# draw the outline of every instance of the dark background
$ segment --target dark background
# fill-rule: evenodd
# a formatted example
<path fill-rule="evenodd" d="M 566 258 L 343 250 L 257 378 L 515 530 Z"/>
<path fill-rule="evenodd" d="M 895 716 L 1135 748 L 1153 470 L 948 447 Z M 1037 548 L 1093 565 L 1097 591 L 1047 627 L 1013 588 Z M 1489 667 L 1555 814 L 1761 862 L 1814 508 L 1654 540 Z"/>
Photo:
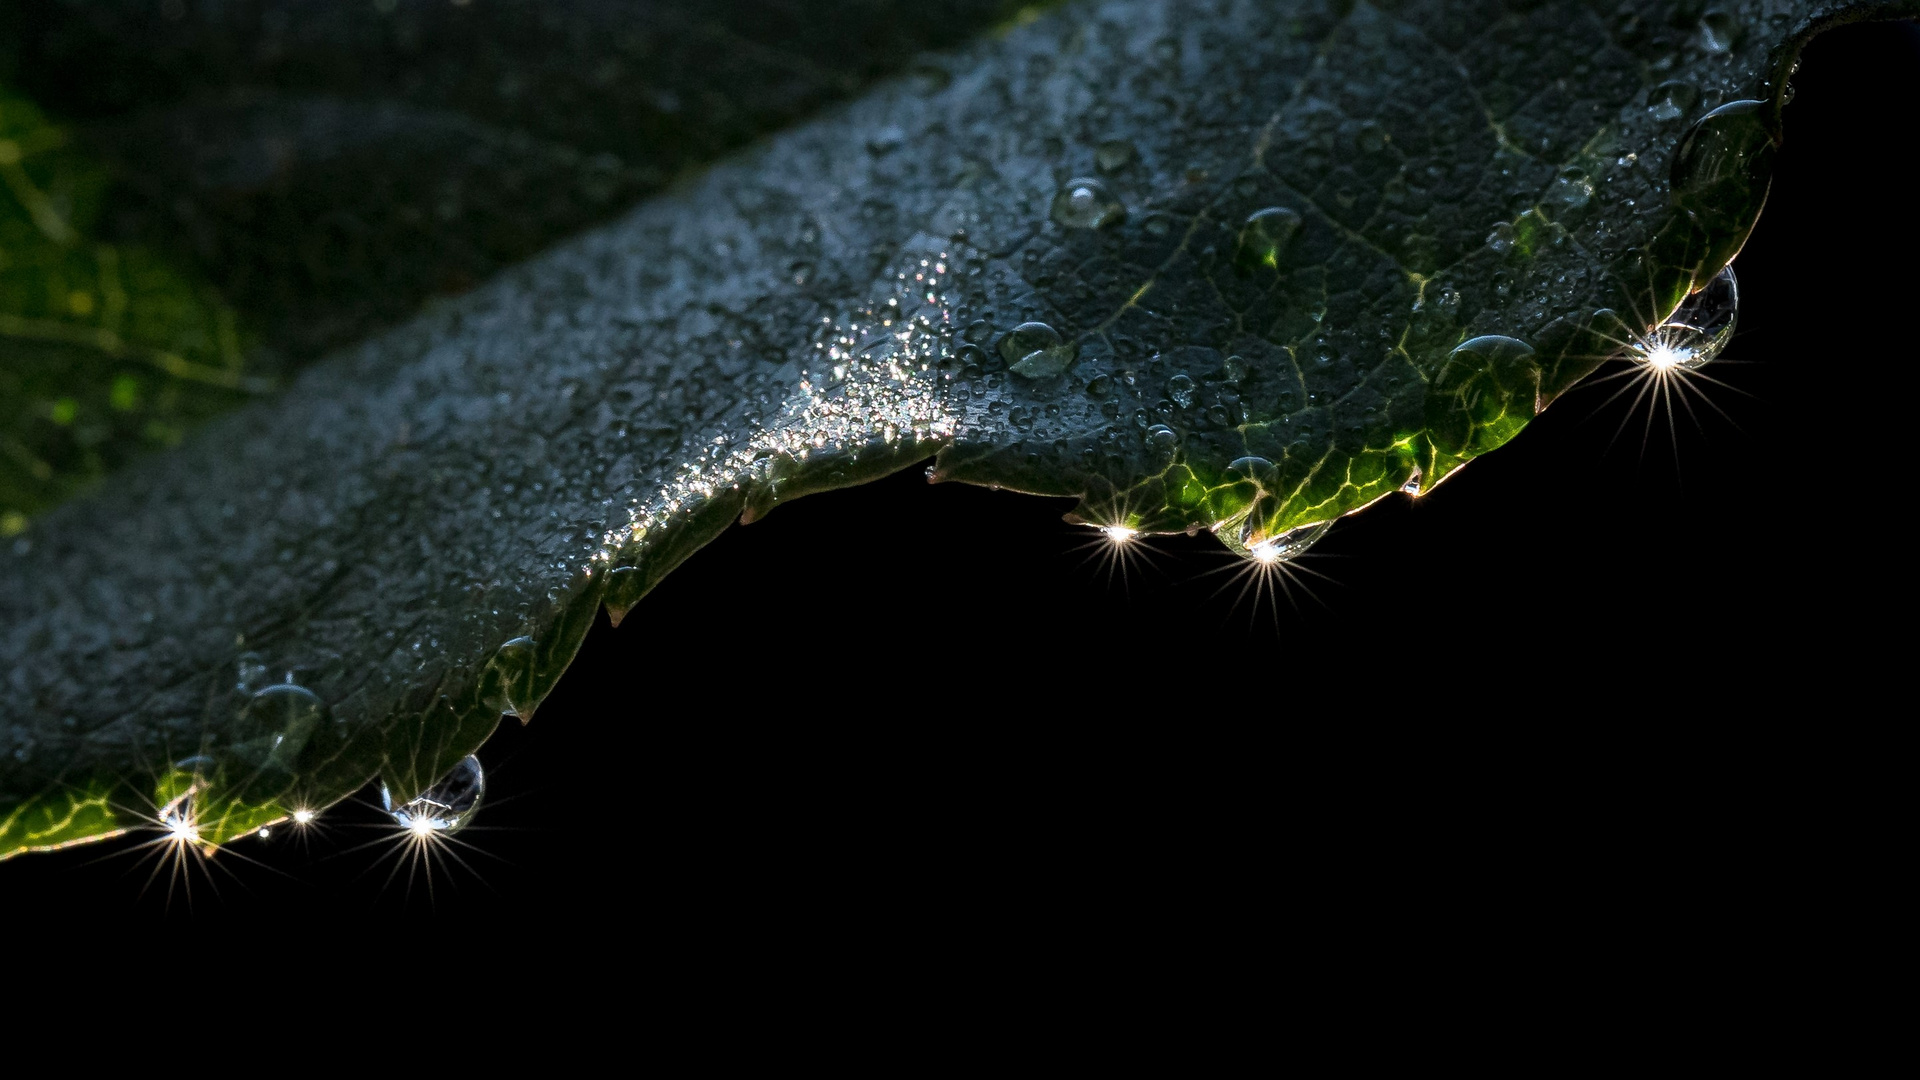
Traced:
<path fill-rule="evenodd" d="M 372 806 L 336 807 L 314 835 L 238 843 L 172 891 L 125 840 L 0 866 L 0 901 L 63 911 L 489 912 L 549 927 L 624 925 L 640 940 L 814 920 L 909 919 L 939 911 L 1063 920 L 1172 888 L 1234 904 L 1278 902 L 1288 891 L 1386 906 L 1498 871 L 1525 881 L 1516 904 L 1573 890 L 1641 904 L 1645 891 L 1765 887 L 1787 862 L 1818 857 L 1835 803 L 1831 785 L 1856 766 L 1832 735 L 1898 719 L 1869 689 L 1899 672 L 1907 581 L 1903 521 L 1914 465 L 1893 434 L 1913 358 L 1916 230 L 1910 160 L 1920 142 L 1920 29 L 1899 23 L 1832 31 L 1806 51 L 1768 210 L 1740 259 L 1741 334 L 1674 422 L 1589 387 L 1565 396 L 1515 440 L 1415 503 L 1397 496 L 1340 523 L 1305 561 L 1311 591 L 1277 603 L 1244 595 L 1211 537 L 1155 539 L 1149 563 L 1111 581 L 1061 502 L 923 481 L 921 471 L 784 507 L 702 550 L 614 629 L 603 621 L 530 727 L 508 722 L 485 748 L 490 804 L 432 881 L 393 868 Z"/>

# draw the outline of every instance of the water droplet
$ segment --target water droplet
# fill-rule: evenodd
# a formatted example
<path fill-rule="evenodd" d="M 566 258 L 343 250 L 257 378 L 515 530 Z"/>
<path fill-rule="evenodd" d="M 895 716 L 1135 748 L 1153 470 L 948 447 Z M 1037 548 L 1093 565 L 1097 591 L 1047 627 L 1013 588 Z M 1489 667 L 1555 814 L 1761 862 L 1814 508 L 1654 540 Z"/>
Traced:
<path fill-rule="evenodd" d="M 1696 370 L 1719 356 L 1733 336 L 1737 320 L 1738 288 L 1733 268 L 1726 266 L 1703 288 L 1689 295 L 1666 322 L 1649 335 L 1644 346 L 1635 346 L 1635 359 L 1657 369 Z"/>
<path fill-rule="evenodd" d="M 1449 360 L 1468 364 L 1478 371 L 1494 365 L 1531 361 L 1535 354 L 1533 347 L 1518 339 L 1501 335 L 1484 335 L 1467 340 L 1456 347 L 1449 353 Z"/>
<path fill-rule="evenodd" d="M 1124 139 L 1113 139 L 1102 142 L 1096 150 L 1095 157 L 1096 168 L 1103 173 L 1113 173 L 1125 168 L 1132 163 L 1136 155 L 1134 144 Z"/>
<path fill-rule="evenodd" d="M 1675 152 L 1670 179 L 1673 203 L 1686 210 L 1718 242 L 1711 255 L 1728 262 L 1757 217 L 1769 186 L 1774 145 L 1772 137 L 1765 124 L 1766 108 L 1759 100 L 1740 100 L 1723 105 L 1706 114 L 1689 131 Z"/>
<path fill-rule="evenodd" d="M 1113 224 L 1125 219 L 1125 208 L 1100 180 L 1088 178 L 1077 178 L 1068 181 L 1055 196 L 1052 205 L 1052 218 L 1062 226 L 1071 229 L 1094 229 Z"/>
<path fill-rule="evenodd" d="M 381 805 L 402 828 L 416 835 L 425 836 L 439 834 L 450 835 L 469 824 L 479 809 L 485 788 L 483 772 L 478 758 L 470 754 L 453 768 L 449 773 L 413 799 L 397 804 L 387 785 L 383 782 L 381 789 Z"/>
<path fill-rule="evenodd" d="M 268 667 L 261 656 L 253 651 L 241 654 L 236 660 L 236 679 L 235 688 L 242 692 L 251 693 L 265 685 L 269 676 Z"/>
<path fill-rule="evenodd" d="M 1237 528 L 1224 530 L 1216 534 L 1228 548 L 1243 557 L 1262 564 L 1274 564 L 1293 560 L 1303 555 L 1331 529 L 1333 522 L 1327 521 L 1302 526 L 1271 536 L 1264 536 L 1255 515 L 1250 515 Z"/>
<path fill-rule="evenodd" d="M 1415 497 L 1421 495 L 1423 476 L 1422 471 L 1417 465 L 1408 480 L 1400 486 L 1400 491 Z"/>
<path fill-rule="evenodd" d="M 1701 45 L 1708 51 L 1717 54 L 1724 54 L 1737 47 L 1745 36 L 1745 24 L 1735 15 L 1720 8 L 1709 11 L 1702 16 L 1700 26 Z"/>
<path fill-rule="evenodd" d="M 1245 271 L 1261 266 L 1277 269 L 1281 255 L 1302 224 L 1299 213 L 1284 207 L 1269 207 L 1253 212 L 1245 221 L 1239 234 L 1234 263 Z"/>
<path fill-rule="evenodd" d="M 1088 382 L 1087 391 L 1091 396 L 1103 396 L 1112 391 L 1113 379 L 1108 375 L 1101 373 Z"/>
<path fill-rule="evenodd" d="M 1056 376 L 1065 370 L 1077 357 L 1077 346 L 1063 341 L 1057 331 L 1043 322 L 1028 322 L 1015 327 L 1000 339 L 996 349 L 1009 365 L 1011 371 L 1029 378 L 1038 379 Z"/>
<path fill-rule="evenodd" d="M 533 686 L 536 656 L 536 642 L 530 637 L 520 636 L 503 643 L 489 660 L 481 674 L 479 684 L 482 703 L 503 715 L 511 714 L 525 721 L 530 720 L 538 704 Z"/>
<path fill-rule="evenodd" d="M 1146 440 L 1149 450 L 1163 462 L 1170 462 L 1177 451 L 1180 441 L 1178 434 L 1171 428 L 1162 424 L 1155 424 L 1147 429 Z"/>
<path fill-rule="evenodd" d="M 1168 381 L 1167 388 L 1169 396 L 1174 402 L 1182 408 L 1190 408 L 1193 404 L 1195 385 L 1192 379 L 1185 374 L 1176 374 Z"/>
<path fill-rule="evenodd" d="M 1548 195 L 1548 201 L 1565 211 L 1576 210 L 1586 206 L 1594 193 L 1594 185 L 1586 173 L 1578 168 L 1570 167 L 1563 170 L 1556 179 Z"/>
<path fill-rule="evenodd" d="M 1494 226 L 1486 239 L 1486 246 L 1496 254 L 1505 255 L 1512 250 L 1514 242 L 1514 230 L 1511 224 L 1506 222 L 1502 222 Z"/>
<path fill-rule="evenodd" d="M 1675 120 L 1690 113 L 1698 102 L 1700 92 L 1694 85 L 1683 80 L 1668 80 L 1657 85 L 1650 93 L 1648 101 L 1649 112 L 1653 119 L 1664 122 Z"/>
<path fill-rule="evenodd" d="M 294 769 L 297 758 L 327 713 L 327 706 L 313 691 L 292 682 L 268 685 L 250 696 L 242 712 L 239 738 L 232 746 L 233 753 L 248 766 L 289 772 Z"/>

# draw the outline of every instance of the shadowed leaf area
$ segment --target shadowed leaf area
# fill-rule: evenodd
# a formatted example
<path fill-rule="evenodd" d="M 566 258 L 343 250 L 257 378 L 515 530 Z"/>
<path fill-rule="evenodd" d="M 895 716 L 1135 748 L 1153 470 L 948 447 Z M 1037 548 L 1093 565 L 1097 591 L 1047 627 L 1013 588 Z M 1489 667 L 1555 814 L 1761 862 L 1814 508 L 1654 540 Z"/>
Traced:
<path fill-rule="evenodd" d="M 304 370 L 278 399 L 251 404 L 48 514 L 11 542 L 0 565 L 0 849 L 19 851 L 132 827 L 190 790 L 200 839 L 217 843 L 291 810 L 325 807 L 378 775 L 398 796 L 423 791 L 483 741 L 505 713 L 529 717 L 566 667 L 600 604 L 617 615 L 732 521 L 934 458 L 935 477 L 1081 498 L 1079 519 L 1146 532 L 1205 529 L 1252 554 L 1307 542 L 1315 527 L 1394 492 L 1425 490 L 1517 433 L 1540 408 L 1712 280 L 1749 232 L 1765 198 L 1787 74 L 1805 37 L 1837 20 L 1912 13 L 1912 6 L 1764 5 L 1151 3 L 1068 3 L 920 63 L 946 76 L 896 78 L 715 165 L 624 215 Z M 764 664 L 791 648 L 768 632 Z"/>
<path fill-rule="evenodd" d="M 902 68 L 931 83 L 949 77 L 937 67 L 912 68 L 922 49 L 951 43 L 1019 11 L 1005 0 L 919 6 L 891 0 L 801 6 L 776 0 L 530 3 L 187 3 L 6 1 L 0 4 L 0 340 L 1 423 L 0 534 L 16 534 L 31 516 L 145 449 L 173 445 L 196 421 L 232 406 L 329 350 L 396 322 L 657 191 L 674 176 Z"/>

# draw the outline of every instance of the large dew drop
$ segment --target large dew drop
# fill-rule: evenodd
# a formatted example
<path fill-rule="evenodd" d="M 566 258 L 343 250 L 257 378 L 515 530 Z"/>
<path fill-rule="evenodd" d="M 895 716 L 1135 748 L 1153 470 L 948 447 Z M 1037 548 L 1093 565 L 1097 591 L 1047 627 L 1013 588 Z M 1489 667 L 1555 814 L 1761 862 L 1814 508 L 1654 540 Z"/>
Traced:
<path fill-rule="evenodd" d="M 402 828 L 417 836 L 451 835 L 471 823 L 481 804 L 485 788 L 483 771 L 477 757 L 469 755 L 438 781 L 418 796 L 403 803 L 397 803 L 386 784 L 381 787 L 381 805 Z"/>
<path fill-rule="evenodd" d="M 1061 374 L 1077 358 L 1077 346 L 1063 340 L 1060 334 L 1044 322 L 1030 322 L 1017 325 L 999 340 L 997 350 L 1013 372 L 1031 379 L 1049 378 Z"/>
<path fill-rule="evenodd" d="M 292 683 L 271 684 L 251 695 L 242 711 L 240 736 L 232 749 L 247 766 L 292 771 L 299 755 L 327 715 L 325 703 L 312 691 Z"/>
<path fill-rule="evenodd" d="M 1260 267 L 1277 268 L 1281 255 L 1301 226 L 1302 218 L 1296 211 L 1282 207 L 1269 207 L 1252 213 L 1244 223 L 1239 236 L 1235 257 L 1236 266 L 1243 270 L 1251 270 Z"/>
<path fill-rule="evenodd" d="M 1303 555 L 1329 531 L 1333 524 L 1332 520 L 1307 525 L 1269 536 L 1263 535 L 1252 514 L 1236 528 L 1223 529 L 1216 534 L 1229 549 L 1243 557 L 1265 566 L 1294 560 Z"/>
<path fill-rule="evenodd" d="M 1077 178 L 1068 181 L 1055 196 L 1051 211 L 1053 219 L 1064 227 L 1071 229 L 1094 229 L 1120 222 L 1125 218 L 1125 209 L 1120 200 L 1111 193 L 1100 180 L 1089 178 Z"/>
<path fill-rule="evenodd" d="M 530 721 L 538 704 L 534 687 L 536 644 L 530 637 L 520 636 L 503 643 L 481 672 L 480 687 L 483 702 L 503 715 L 515 715 L 524 723 Z"/>
<path fill-rule="evenodd" d="M 1647 337 L 1647 342 L 1634 350 L 1636 360 L 1658 370 L 1696 370 L 1719 356 L 1733 336 L 1737 320 L 1738 288 L 1733 269 L 1730 265 L 1721 270 L 1706 286 L 1687 297 L 1668 320 Z"/>
<path fill-rule="evenodd" d="M 1775 144 L 1766 122 L 1767 107 L 1757 100 L 1741 100 L 1722 105 L 1703 116 L 1689 131 L 1675 151 L 1670 176 L 1672 204 L 1684 210 L 1706 234 L 1708 265 L 1730 261 L 1757 220 L 1769 188 Z"/>

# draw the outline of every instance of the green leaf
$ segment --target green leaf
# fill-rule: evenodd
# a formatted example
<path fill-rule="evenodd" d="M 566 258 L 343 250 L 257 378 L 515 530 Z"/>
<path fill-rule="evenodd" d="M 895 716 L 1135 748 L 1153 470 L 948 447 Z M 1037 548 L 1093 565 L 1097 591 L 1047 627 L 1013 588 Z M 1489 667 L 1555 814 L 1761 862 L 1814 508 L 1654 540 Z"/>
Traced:
<path fill-rule="evenodd" d="M 600 604 L 619 614 L 729 522 L 935 457 L 937 477 L 1081 498 L 1079 518 L 1149 531 L 1211 529 L 1238 547 L 1327 521 L 1418 481 L 1427 488 L 1504 441 L 1635 332 L 1656 325 L 1736 251 L 1763 203 L 1785 77 L 1804 38 L 1832 20 L 1914 12 L 1914 5 L 1739 4 L 1702 13 L 1652 5 L 1322 5 L 1116 2 L 1068 5 L 944 61 L 951 85 L 901 81 L 733 158 L 624 217 L 306 372 L 279 402 L 251 406 L 36 523 L 0 565 L 0 657 L 11 676 L 0 706 L 0 850 L 20 850 L 132 825 L 187 784 L 209 811 L 199 835 L 219 843 L 277 812 L 326 806 L 378 774 L 398 795 L 420 791 L 488 736 L 503 713 L 530 714 L 570 660 Z"/>
<path fill-rule="evenodd" d="M 36 107 L 0 86 L 0 539 L 22 532 L 30 514 L 61 500 L 142 450 L 171 446 L 195 421 L 230 408 L 266 383 L 248 371 L 233 313 L 214 289 L 143 248 L 99 242 L 94 233 L 106 171 L 71 144 L 67 131 L 48 122 Z"/>

